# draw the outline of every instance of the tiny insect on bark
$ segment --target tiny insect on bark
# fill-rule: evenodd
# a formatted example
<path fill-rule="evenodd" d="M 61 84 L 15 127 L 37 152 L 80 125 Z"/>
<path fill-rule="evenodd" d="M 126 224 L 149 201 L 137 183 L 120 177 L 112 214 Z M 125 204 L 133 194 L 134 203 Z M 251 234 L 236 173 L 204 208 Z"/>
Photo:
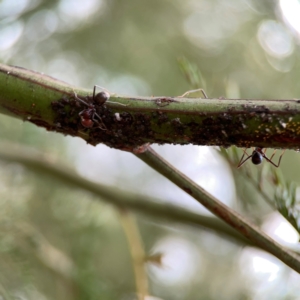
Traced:
<path fill-rule="evenodd" d="M 280 167 L 279 166 L 281 162 L 281 159 L 285 151 L 284 149 L 280 156 L 277 164 L 275 164 L 272 160 L 276 152 L 276 150 L 274 150 L 274 151 L 270 158 L 267 157 L 265 153 L 267 149 L 265 148 L 255 147 L 251 155 L 248 154 L 246 150 L 247 149 L 243 149 L 244 153 L 237 167 L 238 168 L 239 168 L 247 161 L 251 158 L 252 163 L 255 165 L 261 164 L 264 158 L 265 160 L 271 164 L 276 167 Z M 245 155 L 247 155 L 247 156 L 244 160 Z"/>
<path fill-rule="evenodd" d="M 79 113 L 81 123 L 83 127 L 88 128 L 92 128 L 96 123 L 101 130 L 107 130 L 107 129 L 102 119 L 99 115 L 96 110 L 96 105 L 101 106 L 103 106 L 106 102 L 115 103 L 117 102 L 107 101 L 110 97 L 110 95 L 108 91 L 104 88 L 97 85 L 95 85 L 93 90 L 93 94 L 92 98 L 89 103 L 79 98 L 75 92 L 74 93 L 75 100 L 85 105 L 87 107 Z M 102 91 L 96 94 L 96 91 L 97 87 L 102 89 Z M 117 104 L 123 105 L 125 105 L 121 103 Z M 92 97 L 88 97 L 88 99 L 90 98 Z"/>
<path fill-rule="evenodd" d="M 109 99 L 110 95 L 106 90 L 102 91 L 96 95 L 96 91 L 97 85 L 95 85 L 93 91 L 93 95 L 91 101 L 92 102 L 87 102 L 79 98 L 75 92 L 74 93 L 75 100 L 83 104 L 87 107 L 79 113 L 80 118 L 82 126 L 86 128 L 91 128 L 96 123 L 100 129 L 105 130 L 107 129 L 101 118 L 97 113 L 95 104 L 97 104 L 100 106 L 104 105 L 105 102 Z"/>

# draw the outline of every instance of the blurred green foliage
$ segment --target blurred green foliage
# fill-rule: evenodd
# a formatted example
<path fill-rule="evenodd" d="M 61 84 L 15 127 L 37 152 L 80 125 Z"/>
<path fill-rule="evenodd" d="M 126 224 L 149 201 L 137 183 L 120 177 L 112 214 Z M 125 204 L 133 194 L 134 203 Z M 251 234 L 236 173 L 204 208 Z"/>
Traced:
<path fill-rule="evenodd" d="M 70 0 L 50 1 L 21 0 L 17 1 L 1 0 L 0 5 L 0 62 L 15 65 L 42 72 L 72 84 L 90 88 L 97 83 L 111 91 L 131 95 L 158 95 L 177 96 L 193 88 L 205 88 L 210 97 L 234 97 L 268 99 L 298 98 L 299 89 L 298 78 L 300 64 L 298 35 L 284 21 L 278 1 L 240 0 L 159 1 L 155 0 L 108 1 L 102 0 L 74 1 Z M 1 162 L 0 174 L 0 298 L 7 299 L 135 299 L 136 288 L 132 261 L 126 239 L 115 208 L 93 201 L 93 196 L 78 190 L 73 190 L 54 180 L 32 173 L 18 165 Z M 164 278 L 157 275 L 160 271 L 168 273 L 168 266 L 147 266 L 151 295 L 163 299 L 296 299 L 299 292 L 299 276 L 277 262 L 280 268 L 273 280 L 253 271 L 250 257 L 244 264 L 242 249 L 221 237 L 208 232 L 168 223 L 162 224 L 138 216 L 138 225 L 147 255 L 157 254 L 154 246 L 169 236 L 180 241 L 193 253 L 193 271 L 178 269 Z M 100 170 L 87 145 L 76 139 L 61 136 L 5 116 L 0 116 L 0 138 L 31 146 L 61 158 L 91 178 L 89 171 L 98 168 L 99 176 L 92 179 L 151 193 L 164 190 L 168 199 L 170 186 L 175 192 L 179 201 L 183 196 L 172 185 L 168 186 L 160 176 L 138 163 L 126 173 L 124 160 L 135 159 L 127 154 L 120 156 L 117 151 L 99 148 L 98 159 L 108 163 L 107 169 Z M 270 184 L 264 185 L 264 192 L 273 200 L 274 186 L 263 168 L 252 168 L 249 161 L 251 176 L 243 177 L 240 171 L 226 173 L 235 179 L 237 199 L 233 199 L 232 206 L 260 226 L 273 210 L 266 202 L 259 189 L 253 186 L 250 179 L 265 178 Z M 286 216 L 296 216 L 287 209 L 296 203 L 297 189 L 285 182 L 300 181 L 298 153 L 286 151 L 281 167 L 284 179 L 274 199 L 282 205 L 281 210 Z M 183 254 L 177 259 L 187 266 Z M 117 175 L 112 176 L 109 168 L 117 169 Z"/>

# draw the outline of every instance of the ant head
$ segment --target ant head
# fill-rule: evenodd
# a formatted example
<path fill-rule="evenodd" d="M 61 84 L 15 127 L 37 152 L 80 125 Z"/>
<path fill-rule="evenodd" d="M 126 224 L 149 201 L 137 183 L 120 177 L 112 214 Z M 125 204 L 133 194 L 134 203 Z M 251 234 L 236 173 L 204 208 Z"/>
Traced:
<path fill-rule="evenodd" d="M 252 158 L 251 159 L 253 164 L 256 165 L 261 164 L 263 160 L 263 154 L 255 150 L 254 150 L 252 154 Z"/>
<path fill-rule="evenodd" d="M 100 106 L 104 104 L 110 97 L 109 93 L 104 91 L 99 92 L 98 94 L 94 95 L 93 99 L 95 103 L 96 104 L 100 105 Z"/>

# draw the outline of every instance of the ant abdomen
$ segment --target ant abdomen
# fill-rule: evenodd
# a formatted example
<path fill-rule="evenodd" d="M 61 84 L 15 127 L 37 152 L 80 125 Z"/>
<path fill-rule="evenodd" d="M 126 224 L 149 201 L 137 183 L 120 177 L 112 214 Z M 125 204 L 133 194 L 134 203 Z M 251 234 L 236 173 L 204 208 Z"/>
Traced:
<path fill-rule="evenodd" d="M 254 165 L 258 165 L 262 163 L 263 157 L 261 153 L 256 151 L 253 151 L 253 152 L 251 160 Z"/>
<path fill-rule="evenodd" d="M 279 167 L 281 160 L 282 157 L 285 151 L 284 149 L 280 156 L 277 164 L 275 164 L 272 160 L 275 154 L 276 150 L 274 150 L 274 151 L 270 158 L 267 157 L 265 153 L 267 149 L 264 149 L 260 147 L 255 147 L 251 155 L 248 154 L 245 148 L 243 151 L 244 153 L 237 167 L 238 168 L 240 168 L 244 163 L 250 159 L 254 165 L 258 165 L 262 163 L 263 159 L 264 159 L 274 166 L 277 167 Z M 245 155 L 247 156 L 244 160 Z"/>
<path fill-rule="evenodd" d="M 88 128 L 89 128 L 93 127 L 94 123 L 91 119 L 86 119 L 82 117 L 81 119 L 81 123 L 83 127 Z"/>

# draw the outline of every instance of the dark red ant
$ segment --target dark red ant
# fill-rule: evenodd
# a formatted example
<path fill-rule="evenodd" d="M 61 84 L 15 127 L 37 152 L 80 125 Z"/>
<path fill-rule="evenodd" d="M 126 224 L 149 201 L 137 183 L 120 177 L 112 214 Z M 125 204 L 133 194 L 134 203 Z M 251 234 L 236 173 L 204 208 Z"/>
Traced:
<path fill-rule="evenodd" d="M 93 94 L 91 102 L 87 102 L 79 98 L 75 92 L 74 93 L 75 99 L 81 103 L 87 106 L 87 108 L 86 108 L 79 113 L 80 119 L 81 117 L 81 122 L 82 126 L 86 128 L 90 128 L 93 127 L 94 123 L 96 123 L 100 129 L 104 130 L 108 130 L 107 129 L 101 118 L 97 113 L 96 109 L 96 105 L 100 106 L 104 105 L 107 101 L 111 103 L 115 103 L 117 102 L 112 102 L 107 100 L 111 97 L 110 96 L 109 92 L 105 89 L 97 85 L 95 85 L 93 90 Z M 101 93 L 96 94 L 96 88 L 99 87 L 104 91 L 99 92 Z M 90 99 L 90 96 L 86 98 Z M 117 104 L 124 105 L 120 103 L 119 103 Z M 97 116 L 98 120 L 96 118 Z M 101 124 L 99 122 L 100 120 Z"/>
<path fill-rule="evenodd" d="M 238 168 L 240 168 L 245 162 L 251 158 L 252 163 L 255 165 L 261 164 L 263 160 L 264 159 L 265 159 L 274 166 L 277 167 L 279 167 L 281 160 L 282 157 L 285 151 L 284 149 L 283 151 L 279 158 L 278 163 L 279 164 L 275 164 L 272 160 L 276 152 L 276 150 L 275 149 L 271 157 L 269 159 L 265 154 L 265 153 L 267 149 L 265 147 L 264 151 L 263 148 L 257 147 L 256 146 L 251 155 L 248 154 L 245 149 L 243 149 L 244 153 L 237 167 Z M 243 161 L 243 159 L 246 154 L 247 156 Z"/>

